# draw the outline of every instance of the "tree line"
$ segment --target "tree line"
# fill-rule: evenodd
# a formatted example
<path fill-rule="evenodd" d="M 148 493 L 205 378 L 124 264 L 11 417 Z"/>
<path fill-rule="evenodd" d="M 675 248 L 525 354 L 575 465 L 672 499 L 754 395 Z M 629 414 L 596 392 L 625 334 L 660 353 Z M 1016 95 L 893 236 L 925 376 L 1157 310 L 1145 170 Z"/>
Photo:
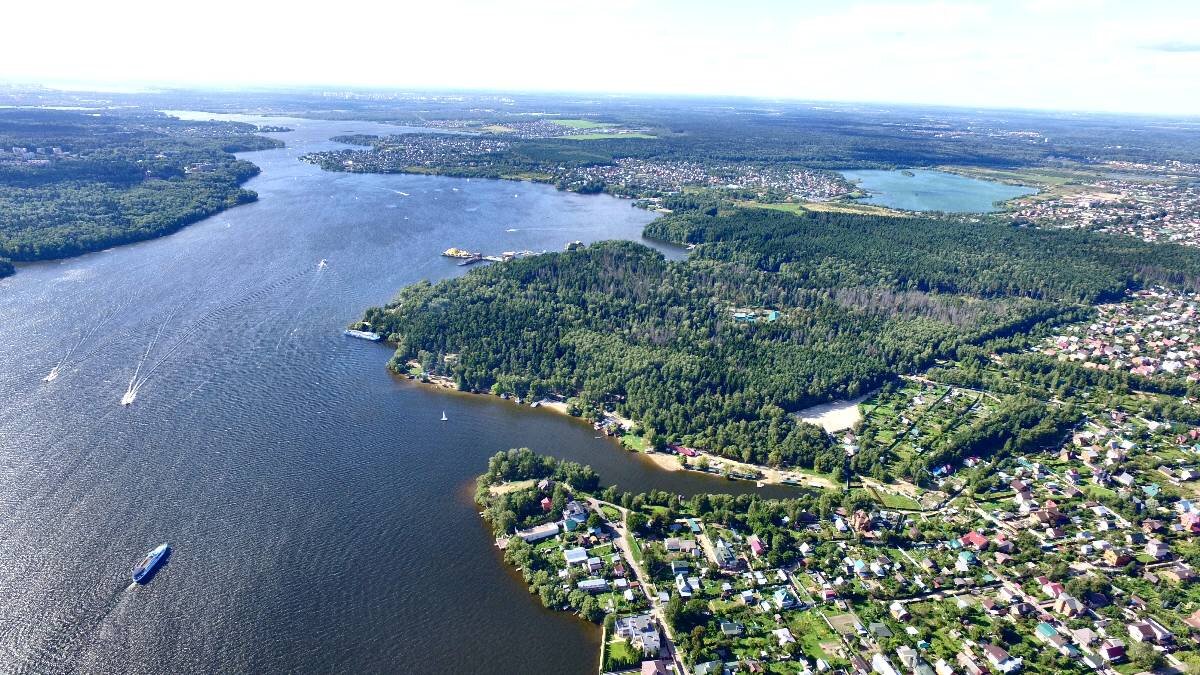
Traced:
<path fill-rule="evenodd" d="M 253 125 L 221 122 L 187 122 L 155 113 L 136 112 L 92 114 L 38 109 L 13 109 L 0 112 L 0 189 L 0 257 L 18 261 L 44 260 L 66 257 L 167 234 L 220 211 L 256 199 L 256 194 L 239 186 L 259 172 L 254 164 L 237 158 L 230 153 L 278 147 L 281 142 L 254 134 Z M 25 149 L 22 155 L 11 154 L 11 148 Z"/>

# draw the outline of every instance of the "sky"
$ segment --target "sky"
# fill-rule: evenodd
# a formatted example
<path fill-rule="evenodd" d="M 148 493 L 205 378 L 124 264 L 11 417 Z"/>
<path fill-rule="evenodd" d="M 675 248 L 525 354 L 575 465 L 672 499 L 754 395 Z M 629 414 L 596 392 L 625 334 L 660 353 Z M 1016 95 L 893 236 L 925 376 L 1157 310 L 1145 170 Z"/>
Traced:
<path fill-rule="evenodd" d="M 466 89 L 748 96 L 788 99 L 1200 115 L 1200 0 L 1023 0 L 983 1 L 909 0 L 699 0 L 681 1 L 459 0 L 322 3 L 314 10 L 306 3 L 254 0 L 187 2 L 127 0 L 9 2 L 0 41 L 0 81 L 78 87 L 194 86 L 232 88 L 315 86 L 327 88 Z"/>

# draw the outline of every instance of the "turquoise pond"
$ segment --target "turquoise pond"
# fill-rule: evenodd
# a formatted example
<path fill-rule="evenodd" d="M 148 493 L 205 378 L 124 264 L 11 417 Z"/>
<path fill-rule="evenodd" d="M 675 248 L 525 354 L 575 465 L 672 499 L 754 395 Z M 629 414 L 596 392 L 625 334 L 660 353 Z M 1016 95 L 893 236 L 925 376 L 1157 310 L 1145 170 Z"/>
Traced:
<path fill-rule="evenodd" d="M 984 213 L 998 210 L 997 204 L 1014 198 L 1035 193 L 1037 189 L 965 177 L 941 171 L 915 169 L 911 170 L 850 170 L 841 172 L 844 177 L 860 186 L 868 195 L 861 202 L 910 211 L 937 211 L 959 213 Z"/>

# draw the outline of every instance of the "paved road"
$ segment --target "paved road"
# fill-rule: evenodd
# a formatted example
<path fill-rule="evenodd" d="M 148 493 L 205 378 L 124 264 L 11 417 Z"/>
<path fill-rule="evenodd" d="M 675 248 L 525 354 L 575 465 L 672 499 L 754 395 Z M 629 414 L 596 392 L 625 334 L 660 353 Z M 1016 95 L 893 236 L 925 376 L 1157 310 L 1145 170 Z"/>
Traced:
<path fill-rule="evenodd" d="M 634 573 L 651 606 L 651 614 L 656 617 L 667 638 L 662 646 L 660 658 L 665 656 L 671 660 L 682 675 L 689 674 L 677 653 L 673 632 L 665 617 L 664 607 L 658 600 L 656 590 L 645 571 L 633 555 L 633 545 L 626 524 L 629 510 L 621 506 L 589 497 L 587 501 L 590 507 L 603 517 L 601 506 L 608 506 L 618 511 L 621 515 L 621 523 L 610 523 L 619 535 L 613 543 Z"/>

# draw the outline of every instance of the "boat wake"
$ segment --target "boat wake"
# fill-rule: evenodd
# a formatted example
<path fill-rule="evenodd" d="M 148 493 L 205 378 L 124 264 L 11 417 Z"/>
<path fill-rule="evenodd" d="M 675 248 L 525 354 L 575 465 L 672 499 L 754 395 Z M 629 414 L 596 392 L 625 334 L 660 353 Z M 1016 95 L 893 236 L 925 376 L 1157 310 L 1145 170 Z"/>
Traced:
<path fill-rule="evenodd" d="M 273 283 L 255 290 L 231 302 L 222 303 L 184 328 L 155 360 L 146 367 L 152 353 L 174 318 L 183 307 L 191 302 L 191 296 L 172 310 L 160 324 L 147 346 L 136 366 L 127 388 L 120 401 L 121 405 L 127 406 L 133 403 L 142 388 L 158 370 L 189 343 L 194 336 L 212 321 L 227 312 L 260 298 L 282 286 L 292 283 L 308 271 L 300 270 Z M 325 268 L 318 267 L 318 277 Z"/>
<path fill-rule="evenodd" d="M 121 623 L 127 619 L 123 616 L 133 607 L 128 604 L 134 596 L 128 593 L 136 583 L 127 587 L 121 586 L 106 591 L 102 590 L 77 598 L 72 606 L 55 615 L 45 617 L 45 623 L 36 633 L 25 636 L 21 655 L 14 655 L 6 649 L 6 657 L 17 657 L 6 661 L 4 672 L 25 673 L 73 672 L 67 665 L 75 662 L 97 633 L 103 633 L 112 628 L 111 618 L 120 617 Z"/>
<path fill-rule="evenodd" d="M 290 315 L 293 307 L 299 302 L 300 306 L 285 325 L 285 329 L 278 339 L 275 348 L 277 353 L 284 341 L 289 339 L 296 331 L 296 326 L 305 309 L 308 307 L 310 298 L 324 275 L 323 274 L 329 267 L 326 259 L 322 259 L 318 265 L 316 273 L 306 290 L 302 295 L 293 298 L 284 309 L 285 314 Z"/>
<path fill-rule="evenodd" d="M 76 356 L 80 348 L 91 341 L 102 327 L 108 324 L 115 317 L 126 309 L 132 303 L 132 297 L 123 303 L 103 314 L 69 349 L 58 362 L 52 367 L 47 375 L 42 378 L 42 382 L 53 382 L 60 376 L 68 365 L 79 362 L 86 358 L 88 354 L 78 358 Z"/>

